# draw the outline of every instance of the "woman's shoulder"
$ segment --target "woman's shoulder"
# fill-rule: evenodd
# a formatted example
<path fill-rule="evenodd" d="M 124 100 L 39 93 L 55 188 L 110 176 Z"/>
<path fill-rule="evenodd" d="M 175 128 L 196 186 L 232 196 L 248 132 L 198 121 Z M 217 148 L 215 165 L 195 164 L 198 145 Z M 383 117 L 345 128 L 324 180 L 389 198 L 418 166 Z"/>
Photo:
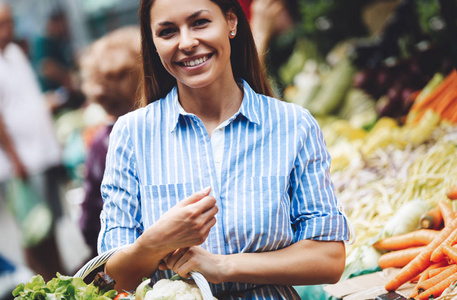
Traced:
<path fill-rule="evenodd" d="M 268 96 L 257 92 L 253 90 L 247 82 L 243 79 L 244 90 L 248 99 L 252 102 L 252 107 L 258 106 L 265 111 L 272 110 L 278 110 L 290 113 L 292 112 L 301 116 L 309 118 L 310 114 L 308 110 L 298 105 L 278 98 L 274 96 Z"/>
<path fill-rule="evenodd" d="M 114 132 L 120 132 L 125 130 L 125 133 L 132 137 L 135 136 L 137 137 L 146 134 L 152 130 L 160 130 L 169 126 L 176 118 L 175 113 L 176 109 L 172 98 L 168 97 L 163 98 L 155 101 L 143 107 L 141 107 L 129 112 L 118 118 L 113 129 Z"/>
<path fill-rule="evenodd" d="M 315 121 L 315 119 L 308 109 L 305 108 L 294 103 L 289 102 L 280 99 L 276 97 L 267 96 L 262 94 L 257 94 L 258 97 L 263 106 L 267 107 L 272 110 L 277 114 L 279 113 L 288 115 L 288 116 L 292 117 L 298 121 L 296 122 L 304 122 Z M 283 118 L 284 116 L 280 115 L 279 117 Z"/>

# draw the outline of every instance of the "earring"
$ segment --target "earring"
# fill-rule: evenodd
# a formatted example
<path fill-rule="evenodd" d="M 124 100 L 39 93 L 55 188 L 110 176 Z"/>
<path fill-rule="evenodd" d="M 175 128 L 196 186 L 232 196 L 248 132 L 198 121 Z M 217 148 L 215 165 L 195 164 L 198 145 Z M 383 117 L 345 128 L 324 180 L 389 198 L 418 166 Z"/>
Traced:
<path fill-rule="evenodd" d="M 230 34 L 233 38 L 235 35 L 235 31 L 231 31 Z"/>

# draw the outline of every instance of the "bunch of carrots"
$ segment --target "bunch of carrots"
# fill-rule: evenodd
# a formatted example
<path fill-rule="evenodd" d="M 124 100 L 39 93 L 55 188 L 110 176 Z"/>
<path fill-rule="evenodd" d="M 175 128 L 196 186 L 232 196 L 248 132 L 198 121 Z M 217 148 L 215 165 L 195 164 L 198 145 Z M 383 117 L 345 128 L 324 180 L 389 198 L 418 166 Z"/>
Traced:
<path fill-rule="evenodd" d="M 421 229 L 406 234 L 389 237 L 379 241 L 373 245 L 377 250 L 388 251 L 379 257 L 378 264 L 383 269 L 391 267 L 401 268 L 398 274 L 384 285 L 387 291 L 394 291 L 407 282 L 415 283 L 414 291 L 409 295 L 409 299 L 427 299 L 439 297 L 443 292 L 457 281 L 457 213 L 452 208 L 448 201 L 441 201 L 421 219 Z M 448 193 L 448 199 L 453 200 L 457 199 L 457 187 L 453 187 Z"/>
<path fill-rule="evenodd" d="M 457 72 L 455 68 L 442 80 L 436 77 L 421 91 L 414 93 L 415 97 L 413 104 L 408 113 L 406 121 L 408 123 L 416 123 L 420 120 L 427 110 L 431 110 L 440 115 L 443 120 L 446 120 L 453 124 L 457 123 Z"/>

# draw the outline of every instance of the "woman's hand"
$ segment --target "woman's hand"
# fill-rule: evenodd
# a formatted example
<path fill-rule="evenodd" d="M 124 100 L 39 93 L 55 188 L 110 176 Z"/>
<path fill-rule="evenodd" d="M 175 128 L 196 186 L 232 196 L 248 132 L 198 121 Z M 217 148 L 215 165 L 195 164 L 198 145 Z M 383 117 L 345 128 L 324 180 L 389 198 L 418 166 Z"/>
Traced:
<path fill-rule="evenodd" d="M 222 270 L 224 270 L 223 263 L 229 257 L 227 256 L 213 254 L 198 246 L 193 247 L 177 249 L 174 253 L 170 254 L 159 267 L 160 270 L 172 269 L 176 273 L 185 278 L 190 278 L 190 271 L 198 271 L 210 282 L 217 284 L 223 282 Z"/>
<path fill-rule="evenodd" d="M 141 245 L 146 248 L 153 243 L 157 246 L 157 236 L 160 235 L 160 238 L 167 253 L 170 253 L 179 248 L 187 248 L 193 246 L 202 244 L 206 240 L 211 228 L 216 222 L 215 216 L 218 211 L 215 198 L 209 195 L 211 189 L 209 187 L 201 191 L 197 192 L 185 199 L 181 201 L 168 211 L 151 227 L 142 234 L 138 240 Z"/>
<path fill-rule="evenodd" d="M 150 276 L 155 273 L 160 263 L 178 248 L 186 248 L 203 243 L 208 235 L 211 228 L 216 222 L 215 216 L 218 210 L 215 198 L 209 195 L 210 189 L 209 187 L 201 191 L 197 192 L 180 202 L 163 215 L 155 224 L 148 229 L 137 239 L 135 243 L 118 252 L 109 259 L 105 267 L 107 273 L 116 280 L 116 288 L 119 292 L 124 289 L 129 290 L 133 289 L 141 282 L 141 278 Z"/>

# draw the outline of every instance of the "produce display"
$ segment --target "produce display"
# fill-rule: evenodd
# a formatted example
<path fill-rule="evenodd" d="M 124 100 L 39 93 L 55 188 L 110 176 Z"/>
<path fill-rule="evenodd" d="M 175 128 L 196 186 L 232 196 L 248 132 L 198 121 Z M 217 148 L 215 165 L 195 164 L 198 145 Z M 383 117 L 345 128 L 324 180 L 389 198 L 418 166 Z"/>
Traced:
<path fill-rule="evenodd" d="M 457 192 L 457 71 L 449 59 L 442 34 L 432 28 L 431 20 L 439 21 L 439 7 L 430 1 L 400 1 L 400 4 L 378 39 L 344 41 L 331 50 L 325 60 L 307 55 L 290 57 L 302 66 L 283 93 L 285 99 L 308 109 L 316 118 L 320 124 L 332 158 L 331 172 L 336 194 L 356 232 L 356 243 L 347 247 L 346 267 L 341 281 L 365 271 L 393 268 L 400 269 L 400 278 L 386 284 L 386 290 L 393 291 L 406 282 L 417 284 L 415 294 L 407 295 L 418 299 L 434 298 L 449 299 L 457 295 L 455 280 L 457 267 L 452 257 L 457 241 L 449 242 L 445 235 L 454 236 L 450 233 L 457 204 Z M 440 248 L 440 254 L 431 260 L 431 248 Z M 427 285 L 420 285 L 423 280 Z"/>
<path fill-rule="evenodd" d="M 41 275 L 34 276 L 26 283 L 18 285 L 13 292 L 14 299 L 17 300 L 112 300 L 201 300 L 203 299 L 199 288 L 193 280 L 183 279 L 177 274 L 170 279 L 161 279 L 151 286 L 151 279 L 144 279 L 133 293 L 127 292 L 118 293 L 114 288 L 115 281 L 102 272 L 99 272 L 90 284 L 86 284 L 82 278 L 66 276 L 57 273 L 57 276 L 46 283 Z"/>
<path fill-rule="evenodd" d="M 322 45 L 308 28 L 306 37 L 296 46 L 309 51 L 300 56 L 298 51 L 290 58 L 291 64 L 285 65 L 294 76 L 283 81 L 289 83 L 284 92 L 284 99 L 307 108 L 316 118 L 320 124 L 332 158 L 331 172 L 336 194 L 356 232 L 356 243 L 347 247 L 346 267 L 341 280 L 346 279 L 365 270 L 373 270 L 377 268 L 403 268 L 412 260 L 419 256 L 446 227 L 444 222 L 449 218 L 443 215 L 443 202 L 457 211 L 457 204 L 451 201 L 457 197 L 453 189 L 457 184 L 457 75 L 454 53 L 449 45 L 454 43 L 447 31 L 452 29 L 452 24 L 446 29 L 444 19 L 448 17 L 447 11 L 442 13 L 436 1 L 423 0 L 419 1 L 403 0 L 393 9 L 375 37 L 363 38 L 353 34 L 351 39 L 341 40 L 326 52 L 321 51 Z M 331 2 L 313 11 L 317 20 L 331 11 Z M 368 13 L 373 16 L 384 12 L 375 3 Z M 393 7 L 382 4 L 388 10 Z"/>
<path fill-rule="evenodd" d="M 456 199 L 457 173 L 457 96 L 457 71 L 453 70 L 447 74 L 436 73 L 424 87 L 413 92 L 410 107 L 401 118 L 382 116 L 373 106 L 367 109 L 377 114 L 371 126 L 366 119 L 344 119 L 337 115 L 316 115 L 325 136 L 332 159 L 331 173 L 338 199 L 343 203 L 349 219 L 355 228 L 357 239 L 354 245 L 348 245 L 346 267 L 342 280 L 364 270 L 378 268 L 401 268 L 400 273 L 386 285 L 386 291 L 394 291 L 407 282 L 417 283 L 415 291 L 410 297 L 416 299 L 436 298 L 443 294 L 456 295 L 455 284 L 457 277 L 457 243 L 457 230 L 456 203 L 451 201 Z"/>
<path fill-rule="evenodd" d="M 357 236 L 356 244 L 348 247 L 347 269 L 343 277 L 360 270 L 377 266 L 377 260 L 380 254 L 372 245 L 379 240 L 385 237 L 407 233 L 419 228 L 421 217 L 446 197 L 447 193 L 457 180 L 457 148 L 457 127 L 445 122 L 439 122 L 436 114 L 430 112 L 415 126 L 399 126 L 391 119 L 381 118 L 369 132 L 358 131 L 345 121 L 337 121 L 323 126 L 324 134 L 327 138 L 330 153 L 333 159 L 331 172 L 338 198 L 343 203 L 348 216 L 355 228 Z M 345 134 L 339 134 L 343 127 L 352 129 L 344 130 Z"/>

